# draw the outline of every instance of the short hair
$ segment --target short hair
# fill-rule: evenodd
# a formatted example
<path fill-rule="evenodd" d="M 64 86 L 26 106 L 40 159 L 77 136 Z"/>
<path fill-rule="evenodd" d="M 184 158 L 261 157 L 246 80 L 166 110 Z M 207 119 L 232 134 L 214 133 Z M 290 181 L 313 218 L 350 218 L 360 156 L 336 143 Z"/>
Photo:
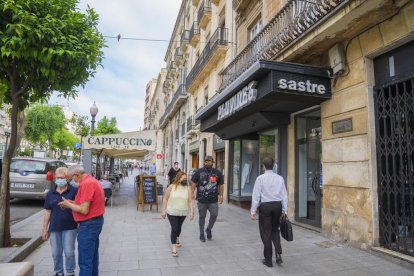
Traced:
<path fill-rule="evenodd" d="M 67 174 L 71 176 L 75 174 L 83 174 L 85 173 L 85 169 L 80 165 L 76 164 L 77 165 L 73 165 L 68 168 L 67 173 Z"/>
<path fill-rule="evenodd" d="M 67 174 L 68 169 L 65 167 L 58 167 L 55 172 L 55 175 L 60 174 L 64 175 L 65 177 Z"/>
<path fill-rule="evenodd" d="M 108 174 L 104 174 L 103 177 L 104 180 L 108 180 L 109 178 Z"/>
<path fill-rule="evenodd" d="M 174 165 L 178 165 L 180 163 L 178 162 L 174 162 Z"/>
<path fill-rule="evenodd" d="M 274 159 L 272 157 L 268 156 L 267 156 L 265 157 L 264 157 L 263 161 L 263 165 L 264 165 L 266 170 L 272 170 L 274 165 Z"/>

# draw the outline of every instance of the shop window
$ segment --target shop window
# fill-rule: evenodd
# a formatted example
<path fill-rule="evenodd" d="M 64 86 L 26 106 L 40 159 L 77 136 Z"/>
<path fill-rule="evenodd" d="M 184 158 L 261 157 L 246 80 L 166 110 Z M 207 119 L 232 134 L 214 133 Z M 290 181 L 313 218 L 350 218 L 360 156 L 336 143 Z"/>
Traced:
<path fill-rule="evenodd" d="M 230 195 L 239 196 L 240 192 L 240 181 L 239 177 L 240 173 L 241 151 L 241 146 L 240 148 L 241 143 L 239 139 L 235 141 L 231 141 L 231 160 L 230 181 L 231 185 L 230 190 Z"/>

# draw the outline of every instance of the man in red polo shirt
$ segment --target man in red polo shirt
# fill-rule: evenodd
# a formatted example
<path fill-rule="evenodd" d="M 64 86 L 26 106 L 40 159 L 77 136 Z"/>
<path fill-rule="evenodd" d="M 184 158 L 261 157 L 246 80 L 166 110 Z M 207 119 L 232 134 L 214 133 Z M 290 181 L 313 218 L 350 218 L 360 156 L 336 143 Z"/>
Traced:
<path fill-rule="evenodd" d="M 85 173 L 84 168 L 79 165 L 74 165 L 68 168 L 67 175 L 70 179 L 71 177 L 75 183 L 79 184 L 78 192 L 74 201 L 65 199 L 58 204 L 63 208 L 70 208 L 73 212 L 74 220 L 79 223 L 78 236 L 77 234 L 78 246 L 78 260 L 80 271 L 79 276 L 94 276 L 99 274 L 99 236 L 101 232 L 104 220 L 103 215 L 105 211 L 104 202 L 104 192 L 98 181 L 93 177 Z"/>

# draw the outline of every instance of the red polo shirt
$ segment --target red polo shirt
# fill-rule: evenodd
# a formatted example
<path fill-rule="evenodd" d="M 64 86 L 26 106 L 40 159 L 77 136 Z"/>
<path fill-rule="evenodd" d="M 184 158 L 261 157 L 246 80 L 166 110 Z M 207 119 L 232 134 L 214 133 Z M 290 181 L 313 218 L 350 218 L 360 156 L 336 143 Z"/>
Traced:
<path fill-rule="evenodd" d="M 99 182 L 93 177 L 89 175 L 85 175 L 81 181 L 78 190 L 78 192 L 75 198 L 75 204 L 79 205 L 85 202 L 90 202 L 90 206 L 89 211 L 86 215 L 75 212 L 73 212 L 73 216 L 76 222 L 81 222 L 104 214 L 105 212 L 104 196 L 104 192 Z"/>

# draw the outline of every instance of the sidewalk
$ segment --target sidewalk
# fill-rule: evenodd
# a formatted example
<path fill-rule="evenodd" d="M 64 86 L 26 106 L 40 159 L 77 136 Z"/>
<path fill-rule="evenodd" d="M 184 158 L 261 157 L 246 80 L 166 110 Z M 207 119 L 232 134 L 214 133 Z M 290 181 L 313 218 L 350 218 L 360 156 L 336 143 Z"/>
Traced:
<path fill-rule="evenodd" d="M 100 276 L 149 275 L 309 275 L 414 275 L 412 271 L 366 252 L 351 247 L 338 245 L 328 240 L 319 234 L 299 227 L 294 227 L 294 241 L 289 243 L 282 240 L 284 266 L 268 268 L 261 263 L 263 247 L 260 239 L 257 222 L 250 220 L 248 211 L 232 205 L 223 204 L 220 208 L 219 217 L 213 231 L 213 240 L 201 243 L 198 238 L 198 228 L 197 215 L 192 223 L 188 219 L 184 222 L 181 240 L 183 247 L 179 249 L 179 258 L 171 257 L 169 236 L 170 232 L 170 226 L 167 220 L 162 220 L 160 215 L 154 207 L 152 213 L 147 205 L 145 213 L 136 210 L 133 183 L 134 177 L 128 177 L 121 185 L 120 190 L 114 193 L 113 207 L 106 207 L 105 222 L 101 236 L 100 255 Z M 52 275 L 53 265 L 49 242 L 45 242 L 29 256 L 24 260 L 35 263 L 35 275 Z"/>

